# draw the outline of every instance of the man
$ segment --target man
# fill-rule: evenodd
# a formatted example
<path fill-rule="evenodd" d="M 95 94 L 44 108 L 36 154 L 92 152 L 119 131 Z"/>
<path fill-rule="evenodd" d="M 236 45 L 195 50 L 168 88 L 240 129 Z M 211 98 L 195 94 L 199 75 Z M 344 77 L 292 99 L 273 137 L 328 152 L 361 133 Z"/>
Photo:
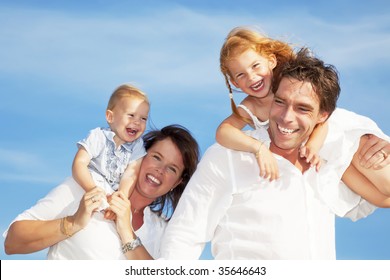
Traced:
<path fill-rule="evenodd" d="M 340 90 L 337 72 L 332 66 L 325 65 L 322 61 L 309 55 L 308 50 L 302 49 L 291 63 L 283 70 L 280 81 L 276 82 L 275 98 L 271 109 L 268 129 L 249 132 L 251 136 L 270 144 L 270 149 L 276 156 L 280 173 L 280 178 L 271 182 L 260 177 L 254 154 L 230 150 L 217 144 L 210 147 L 203 157 L 196 171 L 187 187 L 169 224 L 162 245 L 162 257 L 166 259 L 198 259 L 206 242 L 211 241 L 214 259 L 335 259 L 335 214 L 356 219 L 367 216 L 376 208 L 344 186 L 339 185 L 342 175 L 347 168 L 363 134 L 379 132 L 376 126 L 352 134 L 347 138 L 332 137 L 323 149 L 330 154 L 327 161 L 318 173 L 299 155 L 299 148 L 307 139 L 316 125 L 324 122 L 334 111 Z"/>

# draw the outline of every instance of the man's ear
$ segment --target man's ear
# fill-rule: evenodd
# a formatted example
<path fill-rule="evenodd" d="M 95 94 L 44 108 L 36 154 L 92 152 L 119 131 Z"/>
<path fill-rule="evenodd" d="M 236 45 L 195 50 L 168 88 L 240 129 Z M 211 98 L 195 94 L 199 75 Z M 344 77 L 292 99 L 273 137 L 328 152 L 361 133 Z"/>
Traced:
<path fill-rule="evenodd" d="M 320 112 L 319 114 L 319 118 L 317 124 L 322 123 L 323 123 L 328 119 L 329 115 L 329 113 L 327 112 Z"/>
<path fill-rule="evenodd" d="M 106 110 L 106 119 L 109 124 L 112 123 L 113 119 L 113 112 L 110 110 Z"/>

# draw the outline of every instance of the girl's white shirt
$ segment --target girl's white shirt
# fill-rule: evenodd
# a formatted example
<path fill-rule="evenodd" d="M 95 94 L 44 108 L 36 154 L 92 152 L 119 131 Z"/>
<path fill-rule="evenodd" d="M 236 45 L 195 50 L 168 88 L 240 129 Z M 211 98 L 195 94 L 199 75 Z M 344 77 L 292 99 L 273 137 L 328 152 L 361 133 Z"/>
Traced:
<path fill-rule="evenodd" d="M 251 127 L 255 129 L 259 129 L 264 127 L 268 127 L 269 121 L 269 120 L 264 121 L 264 122 L 259 120 L 245 105 L 241 104 L 236 107 L 239 107 L 248 113 L 249 116 L 251 117 L 252 121 Z"/>

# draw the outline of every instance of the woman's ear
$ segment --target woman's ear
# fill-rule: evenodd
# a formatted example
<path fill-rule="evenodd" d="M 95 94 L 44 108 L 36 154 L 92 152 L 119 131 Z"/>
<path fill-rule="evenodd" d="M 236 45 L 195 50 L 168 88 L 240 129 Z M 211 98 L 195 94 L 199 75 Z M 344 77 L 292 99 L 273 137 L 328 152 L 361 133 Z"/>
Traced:
<path fill-rule="evenodd" d="M 183 179 L 181 176 L 172 188 L 171 191 L 179 185 L 183 180 Z"/>
<path fill-rule="evenodd" d="M 106 110 L 106 119 L 109 124 L 112 123 L 113 119 L 113 112 L 110 110 Z"/>

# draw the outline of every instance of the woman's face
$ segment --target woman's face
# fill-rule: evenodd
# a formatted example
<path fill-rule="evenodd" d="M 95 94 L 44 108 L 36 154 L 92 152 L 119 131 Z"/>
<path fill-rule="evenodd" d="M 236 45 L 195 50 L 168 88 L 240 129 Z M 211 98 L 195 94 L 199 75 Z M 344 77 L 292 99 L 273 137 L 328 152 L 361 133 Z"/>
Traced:
<path fill-rule="evenodd" d="M 138 178 L 138 183 L 136 186 L 136 191 L 142 196 L 153 200 L 165 194 L 175 187 L 181 182 L 184 169 L 184 165 L 182 155 L 177 146 L 173 143 L 171 139 L 168 138 L 161 141 L 156 142 L 148 151 L 142 162 Z"/>

